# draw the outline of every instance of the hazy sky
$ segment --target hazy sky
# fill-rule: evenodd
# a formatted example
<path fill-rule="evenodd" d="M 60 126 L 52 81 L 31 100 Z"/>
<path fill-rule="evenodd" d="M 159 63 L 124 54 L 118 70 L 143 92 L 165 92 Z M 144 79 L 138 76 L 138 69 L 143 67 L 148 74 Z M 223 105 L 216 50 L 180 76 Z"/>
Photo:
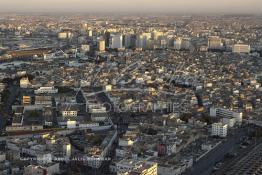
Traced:
<path fill-rule="evenodd" d="M 54 12 L 59 11 L 64 12 L 68 11 L 81 12 L 126 12 L 163 12 L 194 13 L 198 12 L 209 13 L 211 12 L 216 13 L 258 13 L 262 13 L 262 0 L 0 0 L 0 12 L 4 12 L 9 11 L 14 12 L 18 11 L 39 12 L 43 12 L 47 11 Z"/>

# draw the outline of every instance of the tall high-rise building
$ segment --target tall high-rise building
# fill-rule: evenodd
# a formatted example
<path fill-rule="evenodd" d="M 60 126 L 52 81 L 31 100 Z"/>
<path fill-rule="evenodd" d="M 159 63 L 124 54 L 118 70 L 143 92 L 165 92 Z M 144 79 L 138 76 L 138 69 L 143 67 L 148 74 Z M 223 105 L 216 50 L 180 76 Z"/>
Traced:
<path fill-rule="evenodd" d="M 106 31 L 104 35 L 106 36 L 104 36 L 105 40 L 105 46 L 108 48 L 110 45 L 110 32 Z"/>
<path fill-rule="evenodd" d="M 182 39 L 182 43 L 181 47 L 182 49 L 186 49 L 186 50 L 190 49 L 190 47 L 191 43 L 190 38 L 184 38 Z"/>
<path fill-rule="evenodd" d="M 146 49 L 150 48 L 151 33 L 142 33 L 144 34 L 137 35 L 136 46 L 137 48 L 141 48 Z"/>
<path fill-rule="evenodd" d="M 181 49 L 182 45 L 182 38 L 178 37 L 180 38 L 177 38 L 174 42 L 174 49 L 179 50 Z"/>
<path fill-rule="evenodd" d="M 110 48 L 115 49 L 119 49 L 123 48 L 123 36 L 120 34 L 114 34 L 116 35 L 112 35 L 110 38 Z"/>
<path fill-rule="evenodd" d="M 214 37 L 209 37 L 208 40 L 208 48 L 211 49 L 221 49 L 223 45 L 222 42 L 221 38 L 220 38 L 216 36 L 212 36 Z"/>
<path fill-rule="evenodd" d="M 155 31 L 153 32 L 152 33 L 152 37 L 155 41 L 159 40 L 160 37 L 164 35 L 163 32 Z"/>
<path fill-rule="evenodd" d="M 130 34 L 125 34 L 124 37 L 124 45 L 126 48 L 130 48 L 132 45 L 132 35 Z"/>
<path fill-rule="evenodd" d="M 105 40 L 101 40 L 100 42 L 99 40 L 99 51 L 102 51 L 100 52 L 105 51 Z"/>
<path fill-rule="evenodd" d="M 92 30 L 88 30 L 88 36 L 91 37 L 93 36 L 93 31 Z"/>
<path fill-rule="evenodd" d="M 71 39 L 73 37 L 73 33 L 69 31 L 63 31 L 58 33 L 58 38 L 61 39 Z"/>
<path fill-rule="evenodd" d="M 168 45 L 167 40 L 168 39 L 161 39 L 160 42 L 160 48 L 164 49 L 167 48 Z"/>

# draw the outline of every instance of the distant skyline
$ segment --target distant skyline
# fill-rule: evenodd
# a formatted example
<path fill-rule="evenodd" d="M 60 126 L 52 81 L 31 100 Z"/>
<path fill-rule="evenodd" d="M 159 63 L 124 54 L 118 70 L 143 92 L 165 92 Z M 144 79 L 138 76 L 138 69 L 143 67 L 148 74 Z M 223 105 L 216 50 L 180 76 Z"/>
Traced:
<path fill-rule="evenodd" d="M 145 12 L 187 13 L 261 13 L 262 0 L 0 0 L 0 12 L 93 12 Z"/>

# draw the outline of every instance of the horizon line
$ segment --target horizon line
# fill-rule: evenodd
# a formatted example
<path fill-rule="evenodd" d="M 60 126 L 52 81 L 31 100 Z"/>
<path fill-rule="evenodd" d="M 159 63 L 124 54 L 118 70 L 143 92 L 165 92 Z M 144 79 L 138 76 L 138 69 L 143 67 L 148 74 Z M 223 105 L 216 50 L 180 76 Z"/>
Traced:
<path fill-rule="evenodd" d="M 51 14 L 49 13 L 54 14 L 133 14 L 131 15 L 137 14 L 137 16 L 141 15 L 142 14 L 150 14 L 154 13 L 160 15 L 183 15 L 187 16 L 194 15 L 236 15 L 243 16 L 241 15 L 248 16 L 253 16 L 262 15 L 262 12 L 170 12 L 150 11 L 146 12 L 136 11 L 132 11 L 128 12 L 124 11 L 82 11 L 84 10 L 78 11 L 69 11 L 71 12 L 65 11 L 26 11 L 20 10 L 22 11 L 1 11 L 0 14 Z"/>

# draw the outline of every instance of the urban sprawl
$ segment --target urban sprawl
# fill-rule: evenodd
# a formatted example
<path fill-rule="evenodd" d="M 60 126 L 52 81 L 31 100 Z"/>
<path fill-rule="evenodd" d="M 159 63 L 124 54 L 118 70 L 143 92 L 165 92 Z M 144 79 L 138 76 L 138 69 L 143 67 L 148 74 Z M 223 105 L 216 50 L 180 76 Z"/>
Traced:
<path fill-rule="evenodd" d="M 262 17 L 251 15 L 215 15 L 211 16 L 151 15 L 75 14 L 0 14 L 0 174 L 11 175 L 53 175 L 57 174 L 72 175 L 82 174 L 103 175 L 209 175 L 262 174 L 262 101 Z"/>

